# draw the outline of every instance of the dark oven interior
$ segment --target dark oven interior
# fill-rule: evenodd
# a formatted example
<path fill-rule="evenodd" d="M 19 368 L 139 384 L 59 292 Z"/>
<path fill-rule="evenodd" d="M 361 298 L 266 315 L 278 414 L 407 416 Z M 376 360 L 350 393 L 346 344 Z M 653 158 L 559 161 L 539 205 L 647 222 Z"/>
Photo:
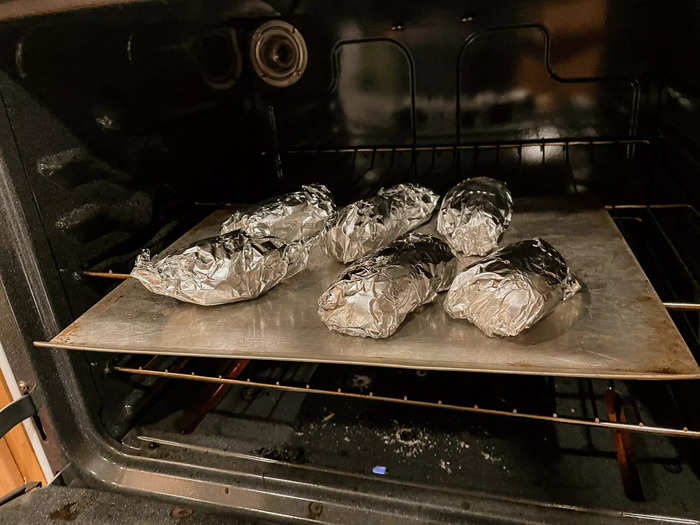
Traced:
<path fill-rule="evenodd" d="M 128 273 L 141 248 L 157 253 L 213 210 L 234 203 L 254 202 L 313 181 L 327 184 L 341 205 L 398 182 L 419 182 L 441 193 L 462 178 L 479 173 L 508 181 L 515 198 L 547 195 L 566 200 L 585 193 L 606 207 L 661 298 L 665 303 L 698 303 L 700 227 L 697 142 L 698 78 L 695 53 L 700 12 L 692 1 L 676 3 L 547 0 L 506 5 L 490 2 L 329 2 L 323 1 L 141 3 L 27 16 L 4 21 L 0 51 L 3 249 L 0 253 L 1 300 L 14 316 L 3 343 L 14 367 L 36 387 L 51 460 L 67 485 L 112 488 L 264 513 L 268 518 L 296 516 L 342 522 L 418 517 L 450 522 L 494 518 L 565 520 L 650 515 L 697 518 L 700 460 L 697 441 L 699 385 L 696 381 L 631 381 L 423 371 L 337 365 L 93 353 L 29 348 L 32 340 L 49 340 L 119 283 L 103 273 Z M 290 41 L 274 42 L 275 52 L 256 63 L 250 51 L 258 27 L 269 20 L 285 20 L 305 39 L 306 55 Z M 671 316 L 697 360 L 699 311 L 671 306 Z M 635 432 L 621 434 L 598 424 L 622 416 Z M 633 455 L 620 458 L 618 440 L 631 444 Z M 569 508 L 591 514 L 548 515 Z M 299 66 L 286 76 L 288 63 Z"/>

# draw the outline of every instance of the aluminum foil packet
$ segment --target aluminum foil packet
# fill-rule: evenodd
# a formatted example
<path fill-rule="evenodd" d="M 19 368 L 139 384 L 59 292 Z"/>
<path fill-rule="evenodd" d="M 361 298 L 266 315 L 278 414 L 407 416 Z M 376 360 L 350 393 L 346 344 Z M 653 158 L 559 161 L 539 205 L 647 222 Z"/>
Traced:
<path fill-rule="evenodd" d="M 236 211 L 222 224 L 221 233 L 225 234 L 239 229 L 254 238 L 263 237 L 274 237 L 289 242 L 305 239 L 317 235 L 324 227 L 329 218 L 336 212 L 336 206 L 330 192 L 326 186 L 319 184 L 303 185 L 300 190 L 279 196 L 248 211 Z"/>
<path fill-rule="evenodd" d="M 456 319 L 467 319 L 489 336 L 514 336 L 527 329 L 554 310 L 557 305 L 573 296 L 581 287 L 562 256 L 550 243 L 538 238 L 511 244 L 476 262 L 456 276 L 446 296 L 444 307 L 449 316 Z"/>
<path fill-rule="evenodd" d="M 375 338 L 386 338 L 395 333 L 408 314 L 422 305 L 433 301 L 438 293 L 448 288 L 457 271 L 457 260 L 448 247 L 441 239 L 427 234 L 411 233 L 401 238 L 374 254 L 361 259 L 349 267 L 319 298 L 318 314 L 328 328 L 348 335 Z"/>
<path fill-rule="evenodd" d="M 309 254 L 309 244 L 299 241 L 288 243 L 273 237 L 253 238 L 240 231 L 233 232 L 199 241 L 181 252 L 153 262 L 147 250 L 138 256 L 131 276 L 136 278 L 151 292 L 183 301 L 206 306 L 237 302 L 257 298 L 281 282 L 295 275 L 307 266 Z"/>
<path fill-rule="evenodd" d="M 387 245 L 408 232 L 429 220 L 437 204 L 439 197 L 430 189 L 414 184 L 400 184 L 389 188 L 381 188 L 376 195 L 368 199 L 355 202 L 342 208 L 329 222 L 321 235 L 321 242 L 327 254 L 344 263 L 350 263 Z"/>
<path fill-rule="evenodd" d="M 462 255 L 486 255 L 495 249 L 502 234 L 510 225 L 512 214 L 513 202 L 511 194 L 503 182 L 487 177 L 467 178 L 455 186 L 446 194 L 438 213 L 437 222 L 437 230 L 446 240 L 455 253 Z"/>

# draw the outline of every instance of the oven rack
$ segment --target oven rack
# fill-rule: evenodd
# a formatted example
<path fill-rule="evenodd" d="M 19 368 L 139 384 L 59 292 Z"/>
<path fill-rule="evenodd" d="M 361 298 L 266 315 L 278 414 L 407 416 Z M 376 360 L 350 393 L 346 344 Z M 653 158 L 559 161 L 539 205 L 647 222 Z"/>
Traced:
<path fill-rule="evenodd" d="M 153 366 L 159 362 L 159 356 L 153 356 L 142 366 L 125 366 L 121 364 L 113 364 L 110 369 L 119 373 L 141 376 L 152 376 L 165 379 L 174 379 L 226 385 L 236 385 L 248 387 L 306 394 L 322 395 L 435 409 L 441 409 L 459 412 L 508 417 L 518 419 L 573 425 L 624 432 L 671 437 L 700 438 L 700 430 L 691 429 L 686 426 L 678 427 L 647 424 L 642 421 L 635 423 L 625 421 L 624 415 L 620 418 L 619 413 L 624 413 L 624 409 L 608 419 L 599 417 L 595 401 L 591 402 L 593 417 L 572 417 L 555 411 L 550 414 L 536 413 L 514 407 L 509 410 L 497 408 L 489 408 L 475 404 L 455 404 L 438 399 L 432 400 L 414 399 L 406 395 L 398 396 L 379 393 L 371 391 L 363 392 L 352 391 L 341 387 L 334 389 L 328 387 L 312 385 L 313 381 L 300 383 L 283 378 L 296 375 L 288 372 L 296 365 L 284 362 L 288 371 L 273 381 L 263 381 L 258 378 L 244 377 L 248 368 L 236 378 L 225 377 L 218 375 L 202 373 L 187 368 L 186 363 L 166 358 L 169 367 Z M 623 400 L 616 392 L 616 385 L 614 381 L 609 381 L 605 401 L 618 403 Z M 634 400 L 628 396 L 624 396 L 626 408 L 638 415 L 640 411 Z M 675 399 L 674 393 L 669 391 L 671 400 Z M 592 384 L 589 379 L 579 379 Z"/>
<path fill-rule="evenodd" d="M 588 286 L 582 292 L 518 340 L 485 338 L 476 328 L 449 323 L 438 303 L 426 306 L 421 315 L 409 318 L 398 337 L 372 343 L 358 339 L 342 339 L 319 323 L 315 305 L 324 285 L 333 281 L 344 266 L 318 253 L 306 272 L 258 300 L 210 309 L 183 304 L 151 294 L 133 278 L 124 282 L 50 341 L 36 341 L 35 346 L 101 352 L 336 363 L 403 368 L 542 375 L 666 380 L 700 378 L 699 367 L 606 211 L 582 196 L 566 199 L 520 198 L 520 212 L 503 238 L 504 243 L 536 235 L 555 239 Z M 218 232 L 221 221 L 231 213 L 227 210 L 217 210 L 171 245 L 171 251 Z"/>
<path fill-rule="evenodd" d="M 328 182 L 332 187 L 335 181 L 341 185 L 357 185 L 368 172 L 372 172 L 377 184 L 388 185 L 403 181 L 428 181 L 432 185 L 436 184 L 435 174 L 451 185 L 469 172 L 482 169 L 503 171 L 501 176 L 508 179 L 510 174 L 516 176 L 526 170 L 545 168 L 555 168 L 563 181 L 567 183 L 566 192 L 578 193 L 580 184 L 570 167 L 585 164 L 592 165 L 604 163 L 612 159 L 628 161 L 637 157 L 643 157 L 657 146 L 658 140 L 647 137 L 555 137 L 441 144 L 404 144 L 317 146 L 288 149 L 283 155 L 284 178 L 288 181 L 307 182 L 309 161 L 316 163 L 330 174 Z M 532 172 L 527 177 L 532 180 Z"/>
<path fill-rule="evenodd" d="M 700 164 L 673 143 L 662 138 L 646 137 L 584 137 L 541 138 L 453 144 L 375 145 L 305 147 L 286 151 L 287 171 L 286 176 L 290 179 L 303 178 L 308 172 L 309 158 L 325 166 L 328 161 L 334 166 L 326 173 L 336 173 L 340 179 L 357 181 L 367 171 L 378 169 L 382 178 L 381 184 L 386 184 L 395 170 L 405 176 L 410 172 L 415 179 L 426 179 L 443 170 L 455 171 L 455 177 L 461 177 L 460 171 L 492 168 L 505 170 L 503 174 L 507 179 L 519 178 L 521 169 L 556 167 L 567 181 L 569 191 L 578 194 L 580 183 L 571 167 L 580 160 L 594 167 L 614 159 L 628 161 L 633 147 L 635 157 L 641 158 L 649 165 L 656 165 L 659 156 L 658 149 L 663 146 L 672 147 L 679 160 L 700 169 Z M 629 217 L 630 212 L 643 210 L 655 230 L 654 234 L 660 235 L 672 245 L 668 233 L 655 215 L 674 209 L 687 209 L 700 220 L 700 214 L 694 206 L 688 203 L 674 204 L 648 204 L 642 203 L 616 204 L 616 196 L 602 195 L 602 201 L 610 203 L 605 206 L 617 222 L 628 219 L 641 220 L 639 216 Z M 700 301 L 672 298 L 660 294 L 665 306 L 670 310 L 700 311 Z M 86 277 L 122 280 L 129 278 L 128 274 L 110 271 L 77 271 Z M 667 176 L 678 184 L 675 170 L 665 170 L 661 173 L 650 173 L 649 177 Z M 232 206 L 228 202 L 195 202 L 199 206 L 213 207 Z M 687 274 L 687 267 L 674 245 L 671 250 Z M 536 178 L 535 174 L 529 173 L 527 178 Z M 690 274 L 694 286 L 698 281 Z"/>
<path fill-rule="evenodd" d="M 381 167 L 383 177 L 391 179 L 392 173 L 406 173 L 405 168 L 413 166 L 420 177 L 429 176 L 444 168 L 453 170 L 455 177 L 463 176 L 457 168 L 459 164 L 476 169 L 487 167 L 514 169 L 510 174 L 515 178 L 531 166 L 562 168 L 561 175 L 568 177 L 569 188 L 576 192 L 578 182 L 571 166 L 582 160 L 594 167 L 611 159 L 628 160 L 631 146 L 635 148 L 635 157 L 650 160 L 637 168 L 643 170 L 656 163 L 657 149 L 668 142 L 655 138 L 583 138 L 538 139 L 452 145 L 389 145 L 315 148 L 288 151 L 286 157 L 289 178 L 294 180 L 298 169 L 300 177 L 307 172 L 309 159 L 317 160 L 323 165 L 329 163 L 340 168 L 326 171 L 344 178 L 356 179 L 369 169 Z M 604 202 L 625 204 L 609 204 L 607 208 L 651 279 L 654 286 L 695 355 L 700 347 L 698 316 L 700 302 L 668 279 L 669 268 L 679 268 L 678 273 L 692 291 L 698 286 L 697 279 L 689 267 L 683 244 L 676 240 L 665 219 L 670 215 L 687 212 L 688 217 L 700 224 L 700 215 L 693 204 L 649 204 L 655 196 L 651 191 L 637 201 L 621 201 L 614 195 L 600 195 Z M 615 422 L 605 427 L 594 416 L 581 425 L 578 419 L 549 414 L 532 414 L 543 421 L 561 422 L 593 428 L 623 429 L 630 432 L 653 434 L 657 426 Z M 252 386 L 260 382 L 241 379 L 220 381 L 218 377 L 199 373 L 176 374 L 165 370 L 138 369 L 124 366 L 113 369 L 120 372 L 216 383 L 245 384 Z M 635 246 L 628 234 L 627 225 L 645 228 L 645 235 L 656 239 L 650 246 Z M 521 410 L 489 410 L 481 406 L 464 407 L 469 412 L 527 418 L 531 413 Z M 259 387 L 282 390 L 287 387 L 302 388 L 305 392 L 344 396 L 348 393 L 296 385 L 287 385 L 281 380 L 279 385 L 272 383 Z M 697 438 L 697 430 L 685 430 L 683 424 L 661 426 L 663 435 Z M 664 386 L 668 391 L 668 403 L 677 405 L 679 385 L 667 381 Z M 650 178 L 664 176 L 671 180 L 676 179 L 676 170 L 662 170 L 648 174 Z M 419 401 L 400 397 L 385 401 L 419 405 Z M 448 403 L 441 404 L 435 401 L 424 401 L 430 406 L 449 409 Z M 85 274 L 97 277 L 127 277 L 106 273 Z M 386 396 L 365 396 L 381 403 Z M 642 260 L 640 251 L 648 251 L 647 264 Z M 610 381 L 610 388 L 615 389 L 615 381 Z M 659 257 L 661 248 L 665 257 Z"/>
<path fill-rule="evenodd" d="M 425 152 L 483 150 L 506 150 L 539 147 L 542 152 L 546 146 L 557 146 L 567 149 L 573 146 L 585 146 L 622 145 L 626 146 L 633 145 L 648 145 L 652 144 L 652 139 L 643 137 L 613 138 L 562 137 L 560 138 L 539 138 L 507 141 L 481 142 L 474 142 L 454 144 L 382 145 L 366 145 L 310 148 L 290 149 L 287 153 L 291 155 L 302 154 L 331 154 L 352 153 Z M 519 160 L 523 160 L 522 155 L 518 155 Z"/>
<path fill-rule="evenodd" d="M 698 266 L 693 267 L 694 252 L 700 245 L 700 212 L 691 204 L 613 204 L 606 207 L 640 263 L 676 324 L 693 354 L 698 357 L 700 350 L 700 301 L 700 283 L 698 279 Z"/>

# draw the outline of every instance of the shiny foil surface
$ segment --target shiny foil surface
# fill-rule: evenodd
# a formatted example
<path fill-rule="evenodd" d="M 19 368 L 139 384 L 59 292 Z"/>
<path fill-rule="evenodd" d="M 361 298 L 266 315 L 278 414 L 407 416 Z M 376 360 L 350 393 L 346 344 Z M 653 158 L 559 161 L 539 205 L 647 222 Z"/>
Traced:
<path fill-rule="evenodd" d="M 328 224 L 321 235 L 321 241 L 326 253 L 345 263 L 352 262 L 389 244 L 401 236 L 429 220 L 437 204 L 439 197 L 429 189 L 415 184 L 400 184 L 392 187 L 380 189 L 376 195 L 368 199 L 358 201 L 342 208 Z"/>
<path fill-rule="evenodd" d="M 131 276 L 136 278 L 151 292 L 171 297 L 183 301 L 206 306 L 237 302 L 256 298 L 265 293 L 282 281 L 295 275 L 307 266 L 309 254 L 309 244 L 299 241 L 288 243 L 272 237 L 254 239 L 239 230 L 199 241 L 180 253 L 167 256 L 154 262 L 147 251 L 138 256 Z"/>
<path fill-rule="evenodd" d="M 433 301 L 439 292 L 448 288 L 457 271 L 457 261 L 447 245 L 437 237 L 425 234 L 411 233 L 399 239 L 381 250 L 354 263 L 318 299 L 318 314 L 328 328 L 348 335 L 375 338 L 386 338 L 395 333 L 408 314 L 422 305 Z"/>
<path fill-rule="evenodd" d="M 300 190 L 279 196 L 248 211 L 236 211 L 222 225 L 221 230 L 222 234 L 237 230 L 241 230 L 252 237 L 274 237 L 289 242 L 300 240 L 317 235 L 323 228 L 328 220 L 337 210 L 331 194 L 326 186 L 319 184 L 303 185 Z"/>
<path fill-rule="evenodd" d="M 552 245 L 542 239 L 536 238 L 511 244 L 473 264 L 455 278 L 447 294 L 444 304 L 445 311 L 454 319 L 466 319 L 477 326 L 488 336 L 514 336 L 527 329 L 554 310 L 557 305 L 573 296 L 581 287 L 562 256 Z"/>
<path fill-rule="evenodd" d="M 502 234 L 510 225 L 512 214 L 513 202 L 511 194 L 503 182 L 487 177 L 477 177 L 463 180 L 447 192 L 439 210 L 437 220 L 437 230 L 445 239 L 455 253 L 459 255 L 486 255 L 495 249 Z"/>

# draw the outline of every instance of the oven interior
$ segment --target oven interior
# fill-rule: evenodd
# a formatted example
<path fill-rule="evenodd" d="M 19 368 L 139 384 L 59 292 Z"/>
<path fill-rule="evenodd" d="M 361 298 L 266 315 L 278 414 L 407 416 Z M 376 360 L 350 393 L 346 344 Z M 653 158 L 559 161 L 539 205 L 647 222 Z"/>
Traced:
<path fill-rule="evenodd" d="M 0 62 L 3 149 L 16 151 L 7 175 L 29 225 L 29 237 L 46 291 L 48 314 L 12 283 L 23 267 L 17 256 L 4 260 L 4 288 L 25 342 L 50 338 L 120 283 L 106 274 L 128 273 L 141 248 L 157 253 L 215 209 L 260 200 L 311 182 L 325 183 L 342 205 L 399 182 L 417 182 L 442 193 L 462 178 L 481 174 L 507 181 L 515 197 L 588 195 L 606 207 L 664 303 L 699 302 L 700 192 L 696 148 L 697 68 L 693 68 L 698 14 L 693 2 L 660 11 L 650 1 L 625 5 L 601 0 L 521 2 L 508 9 L 485 2 L 458 3 L 288 2 L 146 3 L 35 16 L 4 22 Z M 700 457 L 697 439 L 682 435 L 700 430 L 697 381 L 641 381 L 445 372 L 319 364 L 75 352 L 24 347 L 20 361 L 33 371 L 56 464 L 70 464 L 60 479 L 70 486 L 102 486 L 237 507 L 244 505 L 133 481 L 126 474 L 115 484 L 100 462 L 151 472 L 244 487 L 258 487 L 302 498 L 320 491 L 339 506 L 328 521 L 344 516 L 341 506 L 359 512 L 382 508 L 400 517 L 415 490 L 424 516 L 449 522 L 476 509 L 475 493 L 506 502 L 587 509 L 612 518 L 627 514 L 697 517 Z M 271 85 L 268 78 L 302 53 L 289 42 L 278 43 L 272 63 L 255 64 L 250 51 L 258 26 L 272 20 L 285 20 L 303 35 L 309 61 L 291 85 Z M 698 310 L 672 309 L 669 314 L 698 360 Z M 622 415 L 633 428 L 622 434 L 595 424 Z M 622 469 L 616 442 L 626 439 L 626 466 Z M 296 514 L 292 504 L 275 515 Z M 264 79 L 255 68 L 273 67 Z M 369 489 L 374 499 L 358 498 Z M 570 417 L 586 424 L 561 422 Z"/>

